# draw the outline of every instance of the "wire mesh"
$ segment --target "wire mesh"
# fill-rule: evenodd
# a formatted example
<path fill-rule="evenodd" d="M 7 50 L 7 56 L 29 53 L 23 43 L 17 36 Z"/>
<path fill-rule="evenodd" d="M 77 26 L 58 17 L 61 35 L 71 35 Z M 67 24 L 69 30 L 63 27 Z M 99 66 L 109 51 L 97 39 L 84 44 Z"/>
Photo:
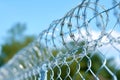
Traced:
<path fill-rule="evenodd" d="M 111 52 L 113 57 L 114 54 L 116 57 L 119 56 L 120 52 L 120 1 L 118 0 L 105 0 L 110 4 L 108 4 L 101 0 L 82 0 L 79 5 L 78 5 L 69 11 L 65 16 L 60 19 L 54 21 L 50 24 L 49 28 L 40 33 L 38 40 L 35 41 L 31 44 L 17 53 L 11 60 L 0 69 L 0 80 L 95 80 L 116 80 L 120 79 L 119 75 L 120 69 L 118 68 L 114 70 L 108 65 L 108 54 L 109 56 Z"/>

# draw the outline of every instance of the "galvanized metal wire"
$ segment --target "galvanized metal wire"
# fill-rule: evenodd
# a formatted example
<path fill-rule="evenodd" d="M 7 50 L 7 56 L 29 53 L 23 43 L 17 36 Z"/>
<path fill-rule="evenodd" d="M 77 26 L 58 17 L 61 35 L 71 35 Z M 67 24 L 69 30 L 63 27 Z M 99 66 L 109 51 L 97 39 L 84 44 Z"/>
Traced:
<path fill-rule="evenodd" d="M 108 67 L 107 63 L 108 63 L 106 54 L 109 54 L 103 51 L 107 49 L 108 45 L 109 47 L 114 49 L 114 51 L 110 50 L 111 52 L 116 53 L 120 53 L 120 1 L 118 0 L 106 0 L 110 5 L 101 0 L 82 0 L 81 3 L 72 9 L 60 19 L 53 21 L 47 29 L 40 33 L 38 40 L 35 41 L 31 44 L 17 53 L 9 62 L 2 67 L 0 69 L 0 80 L 95 80 L 105 80 L 109 79 L 118 80 L 118 76 L 116 75 L 117 71 L 120 71 L 120 69 L 113 71 Z M 94 61 L 94 57 L 97 55 L 101 56 L 98 60 Z M 100 72 L 104 72 L 105 71 L 108 75 L 110 77 L 102 77 L 105 75 Z M 94 66 L 98 66 L 96 71 L 95 69 L 94 71 Z M 109 1 L 113 3 L 110 4 Z M 97 62 L 100 61 L 99 63 Z"/>

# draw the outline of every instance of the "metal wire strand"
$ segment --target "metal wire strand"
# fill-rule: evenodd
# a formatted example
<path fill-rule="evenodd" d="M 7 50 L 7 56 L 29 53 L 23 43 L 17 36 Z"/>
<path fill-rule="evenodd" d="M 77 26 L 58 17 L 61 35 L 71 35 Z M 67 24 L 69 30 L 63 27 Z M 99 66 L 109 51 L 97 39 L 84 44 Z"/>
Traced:
<path fill-rule="evenodd" d="M 104 70 L 109 76 L 113 78 L 113 80 L 119 80 L 116 78 L 118 78 L 116 74 L 109 68 L 106 53 L 104 52 L 107 48 L 108 47 L 112 48 L 110 52 L 113 52 L 112 49 L 118 53 L 120 53 L 120 1 L 118 0 L 107 0 L 105 1 L 111 2 L 111 6 L 107 8 L 108 4 L 101 0 L 82 0 L 80 4 L 73 8 L 68 12 L 62 18 L 55 20 L 49 25 L 48 29 L 47 29 L 40 33 L 38 39 L 25 48 L 21 50 L 6 64 L 2 67 L 0 69 L 0 80 L 95 80 L 101 80 L 102 76 L 101 72 Z M 97 61 L 95 62 L 94 58 L 98 53 L 99 57 L 100 58 L 97 57 L 101 63 L 97 63 Z M 95 67 L 96 63 L 98 67 Z M 108 80 L 108 77 L 104 78 Z"/>

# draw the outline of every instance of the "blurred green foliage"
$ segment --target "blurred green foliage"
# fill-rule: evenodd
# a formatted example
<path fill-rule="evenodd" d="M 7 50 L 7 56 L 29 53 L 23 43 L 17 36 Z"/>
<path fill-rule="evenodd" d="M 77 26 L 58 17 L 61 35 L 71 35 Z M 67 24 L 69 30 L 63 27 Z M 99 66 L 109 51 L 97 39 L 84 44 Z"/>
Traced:
<path fill-rule="evenodd" d="M 48 71 L 47 75 L 48 80 L 49 80 L 52 73 L 54 73 L 53 77 L 55 80 L 59 80 L 58 76 L 59 76 L 64 80 L 66 77 L 66 80 L 70 80 L 70 77 L 75 80 L 82 80 L 80 74 L 84 76 L 86 80 L 94 80 L 94 78 L 93 74 L 89 71 L 87 71 L 89 66 L 90 66 L 88 57 L 86 56 L 82 57 L 84 58 L 80 58 L 80 57 L 75 59 L 75 58 L 71 56 L 72 57 L 66 58 L 66 62 L 70 62 L 71 60 L 71 63 L 65 64 L 59 64 Z M 26 26 L 25 24 L 17 23 L 12 28 L 8 30 L 8 34 L 9 33 L 5 40 L 5 42 L 2 46 L 2 51 L 4 56 L 0 56 L 0 66 L 4 64 L 8 61 L 20 50 L 26 46 L 30 43 L 35 39 L 35 36 L 30 35 L 26 35 L 24 34 L 26 30 Z M 99 52 L 94 53 L 94 55 L 92 55 L 92 52 L 87 52 L 89 57 L 90 57 L 92 66 L 91 65 L 91 70 L 98 76 L 100 80 L 112 80 L 112 77 L 105 68 L 100 69 L 103 64 L 103 62 L 104 58 L 102 57 L 101 56 Z M 107 64 L 106 64 L 109 69 L 117 75 L 118 80 L 120 80 L 120 71 L 116 71 L 113 65 L 112 67 L 110 64 L 112 61 L 112 59 L 109 59 Z M 51 61 L 58 55 L 61 50 L 62 53 L 66 53 L 67 52 L 64 48 L 56 50 L 51 48 L 52 54 L 54 56 L 50 57 L 50 61 Z M 73 54 L 77 55 L 82 54 L 83 50 L 81 47 L 76 53 Z M 75 45 L 75 43 L 74 42 L 70 42 L 68 43 L 69 47 L 74 47 Z M 83 42 L 78 43 L 79 46 L 84 46 L 85 44 L 84 40 Z M 46 55 L 47 57 L 47 52 L 45 48 L 43 48 L 43 51 Z M 38 73 L 35 78 L 39 78 L 39 77 Z M 34 80 L 34 76 L 33 75 L 33 80 Z M 68 74 L 69 72 L 69 76 Z M 62 75 L 59 75 L 60 74 Z"/>
<path fill-rule="evenodd" d="M 71 77 L 74 80 L 82 80 L 81 74 L 85 79 L 86 80 L 95 80 L 95 79 L 91 71 L 87 69 L 90 67 L 94 74 L 101 80 L 113 80 L 113 79 L 112 75 L 107 71 L 109 70 L 106 70 L 105 66 L 102 65 L 105 63 L 103 63 L 105 59 L 105 57 L 102 57 L 104 56 L 100 54 L 102 53 L 96 52 L 94 54 L 91 52 L 92 53 L 88 52 L 87 53 L 88 55 L 83 57 L 82 59 L 82 57 L 74 58 L 74 55 L 73 57 L 71 56 L 68 58 L 66 58 L 66 63 L 61 64 L 63 63 L 57 65 L 51 69 L 48 70 L 47 77 L 48 75 L 47 79 L 50 80 L 51 76 L 53 76 L 53 79 L 56 80 L 62 79 L 62 80 L 66 79 L 64 80 L 71 80 Z M 115 70 L 114 66 L 112 66 L 110 65 L 111 61 L 114 61 L 110 59 L 108 59 L 107 62 L 106 66 L 117 76 L 118 80 L 120 80 L 120 76 L 119 78 L 120 71 L 116 70 Z M 81 48 L 75 53 L 73 53 L 77 56 L 79 56 L 79 54 L 83 54 L 82 51 L 83 53 L 83 49 Z M 53 61 L 55 56 L 56 57 L 59 51 L 60 50 L 53 50 L 52 53 L 54 57 L 53 56 Z M 74 42 L 70 42 L 69 44 L 68 42 L 69 46 L 70 46 L 70 45 L 74 47 L 75 46 Z M 86 43 L 82 42 L 77 45 L 81 46 L 84 46 L 85 44 Z M 91 61 L 91 66 L 90 66 L 89 62 L 90 63 L 89 61 Z M 64 48 L 63 51 L 65 52 Z M 100 67 L 104 66 L 103 67 L 103 68 Z M 62 49 L 61 50 L 62 52 Z M 89 59 L 90 57 L 90 60 Z"/>
<path fill-rule="evenodd" d="M 1 66 L 11 59 L 17 52 L 26 46 L 30 43 L 35 39 L 35 36 L 31 35 L 26 35 L 24 34 L 26 30 L 26 24 L 20 23 L 16 23 L 16 24 L 12 26 L 12 28 L 8 30 L 8 34 L 6 38 L 5 37 L 5 41 L 3 45 L 2 46 L 2 55 L 4 55 L 4 58 L 0 58 L 1 59 L 0 62 L 0 66 Z"/>

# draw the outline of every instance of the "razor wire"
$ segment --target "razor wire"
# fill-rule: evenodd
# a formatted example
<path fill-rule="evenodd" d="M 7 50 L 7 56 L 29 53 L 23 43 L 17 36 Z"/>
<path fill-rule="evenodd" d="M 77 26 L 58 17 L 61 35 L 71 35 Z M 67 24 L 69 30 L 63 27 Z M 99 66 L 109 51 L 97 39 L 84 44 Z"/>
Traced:
<path fill-rule="evenodd" d="M 50 24 L 49 28 L 40 33 L 38 39 L 20 51 L 6 64 L 2 67 L 0 69 L 0 80 L 95 80 L 110 80 L 110 79 L 114 80 L 118 80 L 118 76 L 116 75 L 117 71 L 120 71 L 120 69 L 113 71 L 108 67 L 107 62 L 108 57 L 107 59 L 106 53 L 103 52 L 105 47 L 108 46 L 112 47 L 118 53 L 120 53 L 120 1 L 118 0 L 111 0 L 112 3 L 107 9 L 105 5 L 108 3 L 106 3 L 102 4 L 102 0 L 82 0 L 81 3 L 69 11 L 65 16 L 60 19 L 54 21 Z M 99 54 L 100 58 L 99 57 L 98 60 L 94 61 L 94 57 Z M 104 76 L 105 75 L 100 72 L 105 72 L 103 71 L 107 72 L 108 75 L 104 77 Z M 98 65 L 97 70 L 94 70 L 94 65 Z M 99 60 L 101 62 L 97 64 Z M 108 1 L 110 0 L 105 0 Z"/>

